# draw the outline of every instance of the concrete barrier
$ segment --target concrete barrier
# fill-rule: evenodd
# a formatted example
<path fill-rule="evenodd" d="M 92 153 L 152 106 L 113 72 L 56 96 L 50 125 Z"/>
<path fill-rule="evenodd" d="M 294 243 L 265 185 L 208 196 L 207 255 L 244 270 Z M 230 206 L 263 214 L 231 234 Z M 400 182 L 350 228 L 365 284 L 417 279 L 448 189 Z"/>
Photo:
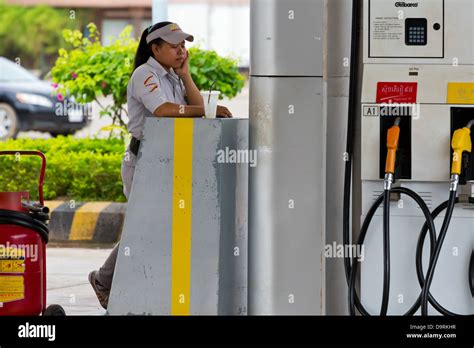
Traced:
<path fill-rule="evenodd" d="M 67 243 L 72 242 L 85 243 L 114 243 L 120 240 L 126 209 L 126 203 L 102 202 L 81 202 L 59 201 L 46 201 L 45 204 L 50 210 L 50 218 L 49 225 L 50 237 L 49 239 L 51 243 Z"/>
<path fill-rule="evenodd" d="M 234 315 L 247 313 L 247 215 L 248 163 L 243 163 L 248 152 L 248 120 L 226 119 L 179 119 L 147 118 L 134 176 L 108 308 L 108 314 L 117 315 L 129 314 L 178 315 L 201 314 L 225 314 Z"/>

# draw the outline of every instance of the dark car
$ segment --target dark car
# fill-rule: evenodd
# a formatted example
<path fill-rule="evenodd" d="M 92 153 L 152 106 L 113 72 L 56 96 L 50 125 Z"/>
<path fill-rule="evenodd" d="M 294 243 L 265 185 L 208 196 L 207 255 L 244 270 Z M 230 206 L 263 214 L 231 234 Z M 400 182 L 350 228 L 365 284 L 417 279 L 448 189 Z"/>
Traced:
<path fill-rule="evenodd" d="M 88 125 L 90 116 L 91 104 L 78 104 L 71 98 L 64 98 L 60 95 L 54 96 L 54 88 L 50 83 L 41 80 L 19 65 L 0 56 L 0 140 L 16 137 L 19 131 L 26 131 L 30 130 L 50 132 L 52 136 L 72 134 Z"/>

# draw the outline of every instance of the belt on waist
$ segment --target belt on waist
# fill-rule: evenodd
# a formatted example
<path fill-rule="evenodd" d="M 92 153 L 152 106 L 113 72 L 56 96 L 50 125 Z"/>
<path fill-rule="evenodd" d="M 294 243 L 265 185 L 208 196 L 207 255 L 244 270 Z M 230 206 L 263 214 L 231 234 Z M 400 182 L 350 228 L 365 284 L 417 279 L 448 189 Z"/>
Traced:
<path fill-rule="evenodd" d="M 130 150 L 136 157 L 138 154 L 140 144 L 140 140 L 132 136 L 129 147 Z"/>

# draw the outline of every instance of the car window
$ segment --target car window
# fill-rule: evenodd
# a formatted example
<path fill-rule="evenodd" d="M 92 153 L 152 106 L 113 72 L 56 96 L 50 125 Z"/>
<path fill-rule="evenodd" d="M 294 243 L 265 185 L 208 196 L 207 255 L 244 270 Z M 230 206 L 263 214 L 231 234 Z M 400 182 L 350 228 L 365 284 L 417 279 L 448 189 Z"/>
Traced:
<path fill-rule="evenodd" d="M 0 57 L 0 81 L 35 81 L 39 79 L 31 73 L 17 64 L 8 60 L 4 58 Z"/>

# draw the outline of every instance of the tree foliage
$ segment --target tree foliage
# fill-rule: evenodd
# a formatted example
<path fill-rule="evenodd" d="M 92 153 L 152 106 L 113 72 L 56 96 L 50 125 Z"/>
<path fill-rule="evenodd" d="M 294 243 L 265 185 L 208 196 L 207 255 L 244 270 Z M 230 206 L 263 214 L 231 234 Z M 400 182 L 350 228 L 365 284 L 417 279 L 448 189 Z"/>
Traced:
<path fill-rule="evenodd" d="M 64 40 L 58 28 L 80 29 L 90 14 L 84 10 L 77 10 L 55 9 L 45 5 L 41 5 L 30 7 L 18 6 L 7 4 L 2 0 L 0 0 L 0 50 L 0 55 L 12 60 L 19 62 L 24 67 L 36 69 L 40 69 L 44 72 L 48 71 L 54 62 L 57 56 L 58 49 L 64 45 Z"/>

